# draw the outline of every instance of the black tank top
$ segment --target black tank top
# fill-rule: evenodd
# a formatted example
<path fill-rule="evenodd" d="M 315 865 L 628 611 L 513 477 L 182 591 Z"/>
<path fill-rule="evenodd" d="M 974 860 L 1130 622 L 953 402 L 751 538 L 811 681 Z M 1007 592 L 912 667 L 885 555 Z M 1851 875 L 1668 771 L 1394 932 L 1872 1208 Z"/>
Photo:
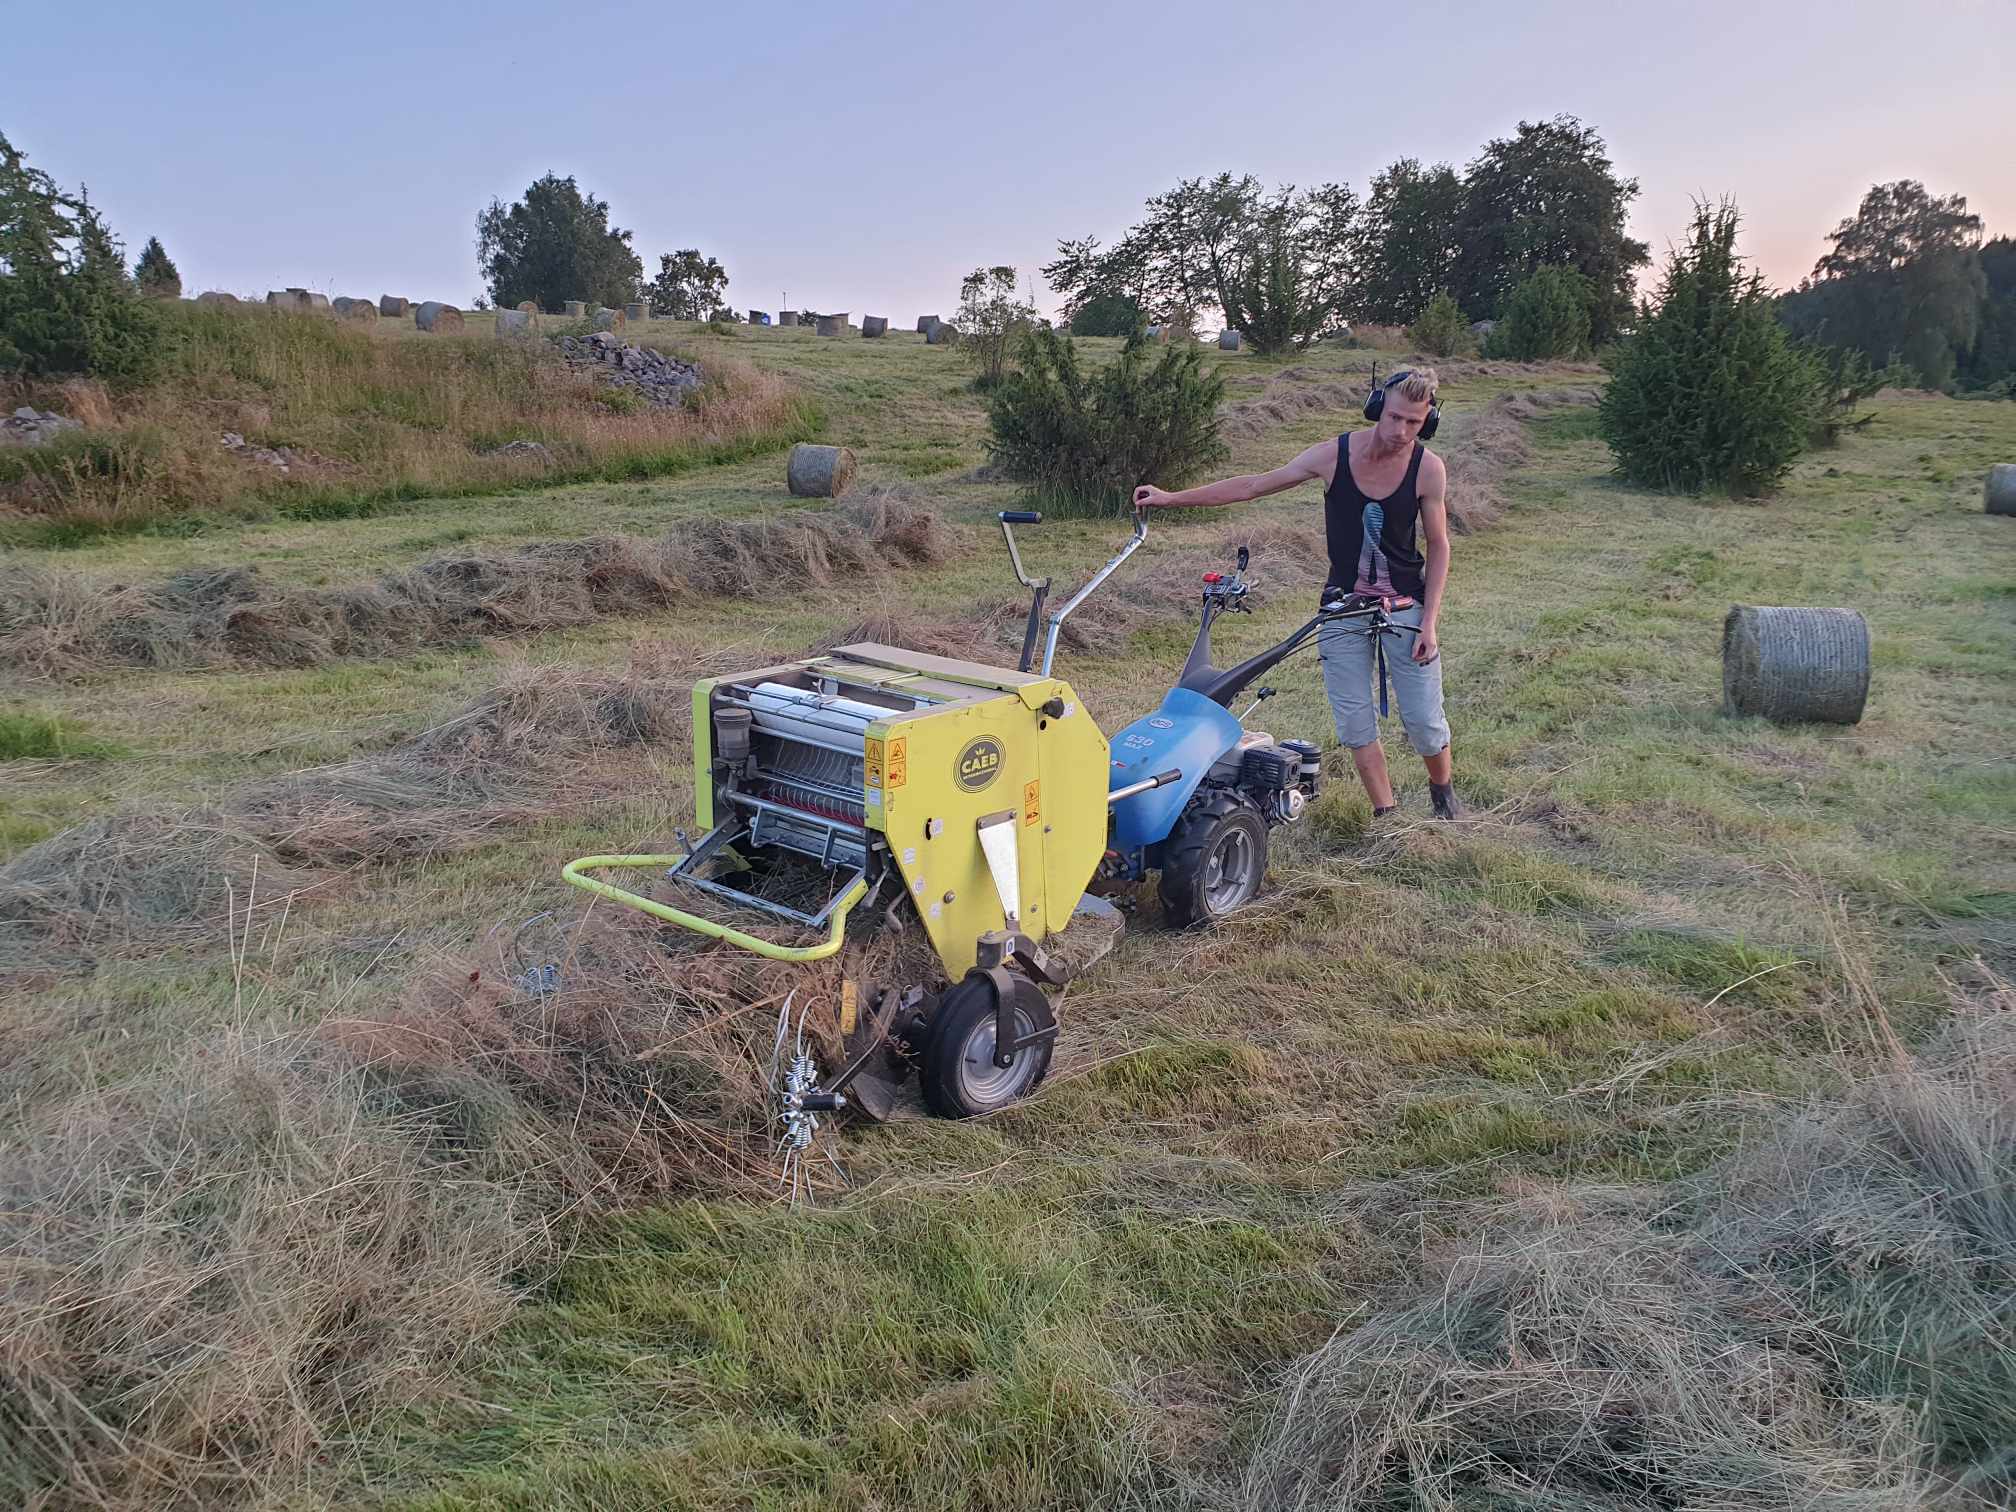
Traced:
<path fill-rule="evenodd" d="M 1400 485 L 1386 500 L 1367 499 L 1352 477 L 1348 435 L 1339 435 L 1336 472 L 1324 498 L 1330 586 L 1352 591 L 1403 594 L 1419 599 L 1425 597 L 1424 560 L 1417 548 L 1417 479 L 1425 447 L 1417 442 Z"/>

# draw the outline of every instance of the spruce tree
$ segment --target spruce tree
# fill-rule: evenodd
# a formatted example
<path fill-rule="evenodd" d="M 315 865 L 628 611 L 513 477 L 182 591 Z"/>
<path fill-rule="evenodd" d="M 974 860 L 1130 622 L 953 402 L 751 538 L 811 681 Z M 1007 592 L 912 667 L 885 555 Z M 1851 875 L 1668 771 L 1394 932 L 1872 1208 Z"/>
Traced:
<path fill-rule="evenodd" d="M 1807 446 L 1819 419 L 1822 380 L 1813 358 L 1790 343 L 1759 273 L 1747 273 L 1735 249 L 1739 218 L 1733 203 L 1697 206 L 1687 246 L 1672 253 L 1655 304 L 1642 315 L 1638 332 L 1623 345 L 1599 410 L 1599 430 L 1614 452 L 1617 472 L 1634 483 L 1689 492 L 1718 489 L 1750 495 L 1768 490 Z"/>
<path fill-rule="evenodd" d="M 173 299 L 181 297 L 182 285 L 178 271 L 157 237 L 150 237 L 135 266 L 133 275 L 142 294 L 148 297 Z"/>

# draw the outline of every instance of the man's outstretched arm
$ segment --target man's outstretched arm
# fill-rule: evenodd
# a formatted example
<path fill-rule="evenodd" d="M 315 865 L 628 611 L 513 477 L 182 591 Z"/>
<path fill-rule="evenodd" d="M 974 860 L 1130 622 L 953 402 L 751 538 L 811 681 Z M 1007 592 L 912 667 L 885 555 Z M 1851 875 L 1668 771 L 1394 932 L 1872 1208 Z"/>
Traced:
<path fill-rule="evenodd" d="M 1145 484 L 1135 490 L 1134 501 L 1137 508 L 1213 506 L 1249 501 L 1285 491 L 1309 480 L 1321 480 L 1338 443 L 1329 441 L 1312 446 L 1290 462 L 1267 473 L 1235 477 L 1181 491 L 1170 492 Z"/>

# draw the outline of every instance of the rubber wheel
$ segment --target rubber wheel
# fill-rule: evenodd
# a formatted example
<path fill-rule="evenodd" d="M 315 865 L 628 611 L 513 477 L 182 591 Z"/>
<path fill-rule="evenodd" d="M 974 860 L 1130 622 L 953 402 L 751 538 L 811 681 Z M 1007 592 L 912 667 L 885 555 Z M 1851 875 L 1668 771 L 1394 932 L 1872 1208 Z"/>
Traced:
<path fill-rule="evenodd" d="M 998 1067 L 993 1062 L 996 1040 L 995 994 L 989 979 L 976 972 L 943 994 L 918 1065 L 921 1092 L 932 1113 L 951 1118 L 967 1118 L 993 1112 L 1027 1095 L 1048 1071 L 1054 1042 L 1050 1039 L 1015 1053 L 1011 1067 Z M 1047 997 L 1032 983 L 1017 983 L 1013 1011 L 1017 1037 L 1056 1025 Z"/>
<path fill-rule="evenodd" d="M 1235 794 L 1219 793 L 1192 807 L 1183 815 L 1166 843 L 1164 864 L 1160 877 L 1160 893 L 1167 917 L 1176 927 L 1192 927 L 1225 917 L 1252 900 L 1261 887 L 1267 864 L 1268 832 L 1264 818 L 1250 802 Z"/>

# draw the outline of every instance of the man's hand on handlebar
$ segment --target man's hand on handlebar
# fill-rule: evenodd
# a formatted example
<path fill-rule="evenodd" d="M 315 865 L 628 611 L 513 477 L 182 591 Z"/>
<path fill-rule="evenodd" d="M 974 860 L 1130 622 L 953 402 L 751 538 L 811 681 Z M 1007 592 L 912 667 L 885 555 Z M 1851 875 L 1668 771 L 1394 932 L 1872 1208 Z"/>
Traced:
<path fill-rule="evenodd" d="M 1158 507 L 1165 507 L 1172 496 L 1169 492 L 1148 484 L 1142 484 L 1134 491 L 1133 504 L 1135 511 L 1139 513 Z"/>

